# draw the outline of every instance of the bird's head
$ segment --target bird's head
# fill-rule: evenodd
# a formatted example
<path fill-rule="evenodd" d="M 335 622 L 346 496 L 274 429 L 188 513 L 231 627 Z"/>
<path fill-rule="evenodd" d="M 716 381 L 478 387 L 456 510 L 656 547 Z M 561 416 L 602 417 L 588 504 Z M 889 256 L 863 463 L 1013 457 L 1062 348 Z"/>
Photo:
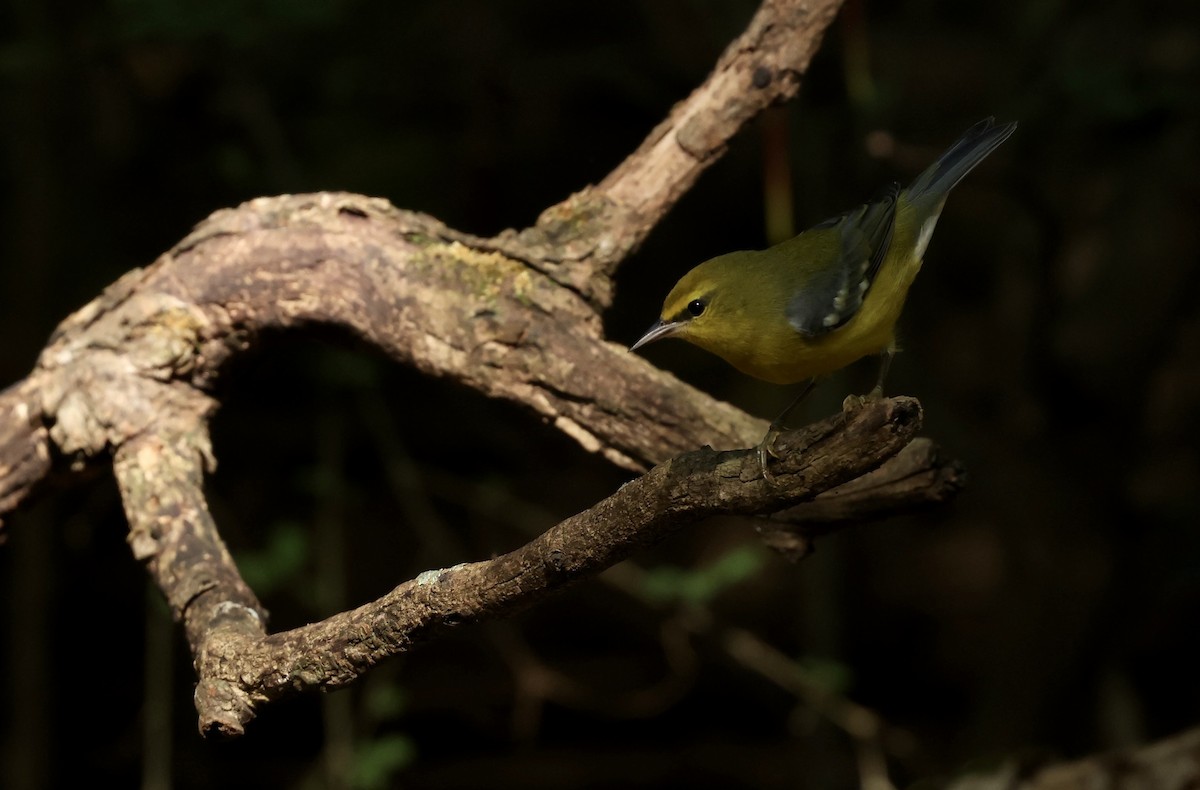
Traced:
<path fill-rule="evenodd" d="M 720 355 L 732 344 L 736 344 L 739 335 L 750 328 L 745 326 L 747 315 L 745 300 L 738 298 L 739 292 L 744 290 L 745 282 L 737 276 L 738 262 L 727 255 L 709 260 L 693 269 L 678 282 L 665 299 L 659 320 L 632 346 L 632 350 L 666 337 L 676 337 Z"/>

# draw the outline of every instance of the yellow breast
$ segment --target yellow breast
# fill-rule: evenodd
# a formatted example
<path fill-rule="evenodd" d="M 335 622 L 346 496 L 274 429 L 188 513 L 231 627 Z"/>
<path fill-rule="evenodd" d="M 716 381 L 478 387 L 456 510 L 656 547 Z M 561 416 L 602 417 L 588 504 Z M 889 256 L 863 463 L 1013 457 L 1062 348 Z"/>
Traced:
<path fill-rule="evenodd" d="M 937 214 L 914 233 L 911 208 L 902 200 L 897 210 L 895 233 L 890 249 L 858 312 L 844 325 L 824 335 L 809 337 L 795 330 L 787 321 L 786 306 L 791 294 L 773 284 L 769 267 L 779 265 L 774 261 L 746 257 L 742 278 L 758 297 L 730 307 L 721 318 L 728 324 L 721 333 L 690 332 L 683 334 L 686 339 L 720 356 L 743 373 L 774 383 L 791 384 L 836 371 L 865 356 L 882 352 L 893 345 L 895 326 L 902 311 L 908 290 L 921 266 L 921 259 Z"/>

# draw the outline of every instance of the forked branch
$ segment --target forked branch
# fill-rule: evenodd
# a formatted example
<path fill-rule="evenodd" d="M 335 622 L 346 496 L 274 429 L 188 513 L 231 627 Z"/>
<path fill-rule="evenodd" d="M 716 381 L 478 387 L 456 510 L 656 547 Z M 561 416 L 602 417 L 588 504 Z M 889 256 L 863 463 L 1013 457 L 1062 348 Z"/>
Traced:
<path fill-rule="evenodd" d="M 51 472 L 113 464 L 130 524 L 129 541 L 184 626 L 200 678 L 196 699 L 203 731 L 238 734 L 263 703 L 295 691 L 344 686 L 379 661 L 455 623 L 498 617 L 616 562 L 638 547 L 713 513 L 769 514 L 802 502 L 826 523 L 842 514 L 880 513 L 943 495 L 906 461 L 886 462 L 912 440 L 919 425 L 919 406 L 907 398 L 876 402 L 781 438 L 777 485 L 765 483 L 752 453 L 702 450 L 751 446 L 765 430 L 763 422 L 701 393 L 602 337 L 601 309 L 609 302 L 615 268 L 723 150 L 729 139 L 764 107 L 793 96 L 839 0 L 767 0 L 709 77 L 610 177 L 544 212 L 534 227 L 483 240 L 374 198 L 338 193 L 263 198 L 214 214 L 148 268 L 132 271 L 60 325 L 28 378 L 0 393 L 0 519 L 16 509 Z M 600 503 L 503 557 L 424 573 L 371 604 L 296 631 L 269 635 L 264 612 L 223 545 L 202 491 L 203 474 L 215 462 L 208 440 L 208 421 L 215 408 L 211 385 L 231 358 L 247 350 L 264 331 L 316 325 L 336 326 L 399 362 L 518 404 L 619 466 L 636 471 L 673 458 Z M 927 453 L 916 470 L 945 468 Z M 844 483 L 847 487 L 821 501 L 812 498 Z M 876 477 L 856 485 L 849 482 L 879 467 Z"/>
<path fill-rule="evenodd" d="M 129 512 L 135 532 L 158 544 L 152 556 L 174 560 L 151 563 L 151 570 L 183 618 L 200 678 L 196 698 L 202 732 L 238 736 L 260 705 L 299 692 L 340 688 L 356 680 L 365 671 L 452 626 L 500 617 L 537 601 L 565 585 L 592 576 L 691 523 L 715 514 L 767 514 L 810 498 L 873 469 L 909 444 L 922 423 L 919 404 L 909 397 L 877 401 L 783 436 L 779 445 L 786 453 L 767 483 L 752 449 L 720 452 L 705 448 L 685 453 L 635 479 L 593 507 L 554 526 L 524 546 L 493 559 L 426 571 L 370 604 L 291 631 L 267 635 L 263 614 L 250 590 L 238 586 L 236 571 L 217 538 L 199 490 L 202 453 L 178 453 L 188 443 L 147 438 L 120 450 L 116 468 L 127 501 L 138 505 Z"/>

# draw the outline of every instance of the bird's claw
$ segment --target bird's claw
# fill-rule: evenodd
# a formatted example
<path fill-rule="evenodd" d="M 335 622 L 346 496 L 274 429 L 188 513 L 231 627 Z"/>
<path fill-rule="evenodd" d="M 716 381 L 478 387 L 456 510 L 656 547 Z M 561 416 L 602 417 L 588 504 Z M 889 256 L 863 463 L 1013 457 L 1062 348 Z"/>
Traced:
<path fill-rule="evenodd" d="M 768 483 L 774 483 L 774 479 L 768 470 L 769 459 L 773 458 L 779 461 L 780 457 L 774 450 L 774 443 L 780 432 L 778 426 L 772 425 L 757 448 L 757 454 L 763 476 Z"/>
<path fill-rule="evenodd" d="M 843 402 L 843 411 L 850 411 L 862 408 L 870 403 L 880 400 L 883 396 L 883 391 L 881 385 L 876 385 L 870 392 L 864 395 L 848 395 Z"/>

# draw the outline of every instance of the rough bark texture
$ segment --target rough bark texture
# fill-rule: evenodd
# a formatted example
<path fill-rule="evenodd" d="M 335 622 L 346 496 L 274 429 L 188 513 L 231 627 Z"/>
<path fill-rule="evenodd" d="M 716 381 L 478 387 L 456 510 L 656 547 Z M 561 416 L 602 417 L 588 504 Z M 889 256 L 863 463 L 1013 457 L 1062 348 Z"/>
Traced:
<path fill-rule="evenodd" d="M 130 525 L 129 541 L 185 628 L 199 677 L 196 699 L 202 732 L 239 735 L 261 705 L 288 693 L 345 686 L 371 666 L 450 625 L 499 616 L 614 563 L 682 525 L 715 513 L 767 514 L 808 501 L 785 518 L 827 526 L 947 497 L 946 466 L 923 444 L 890 462 L 913 438 L 921 420 L 916 401 L 897 399 L 847 407 L 845 414 L 780 438 L 775 484 L 764 482 L 753 453 L 706 449 L 747 447 L 760 439 L 765 424 L 684 384 L 603 337 L 600 312 L 611 296 L 611 273 L 751 117 L 769 104 L 791 97 L 839 2 L 767 1 L 712 74 L 611 176 L 543 213 L 535 227 L 485 240 L 454 231 L 431 217 L 397 209 L 384 200 L 339 193 L 262 198 L 214 214 L 148 268 L 132 271 L 60 325 L 28 377 L 0 394 L 0 518 L 18 506 L 51 471 L 113 465 Z M 422 574 L 366 606 L 287 633 L 269 634 L 261 606 L 236 569 L 207 507 L 200 484 L 214 461 L 208 438 L 212 384 L 226 363 L 265 331 L 318 325 L 336 326 L 403 363 L 521 405 L 617 465 L 636 471 L 675 457 L 600 503 L 503 557 Z M 789 539 L 807 541 L 811 535 L 779 521 L 774 545 Z"/>
<path fill-rule="evenodd" d="M 0 516 L 13 511 L 49 474 L 51 467 L 51 456 L 49 432 L 43 421 L 43 414 L 38 405 L 37 383 L 27 379 L 0 393 Z M 3 527 L 3 521 L 0 517 L 0 531 Z"/>
<path fill-rule="evenodd" d="M 767 106 L 792 98 L 799 90 L 801 78 L 843 0 L 813 0 L 809 2 L 766 0 L 743 34 L 725 50 L 708 79 L 655 128 L 638 149 L 597 186 L 587 188 L 543 213 L 534 228 L 503 233 L 484 245 L 537 266 L 556 281 L 580 293 L 598 309 L 608 305 L 612 295 L 612 274 L 711 163 L 718 159 L 733 136 Z"/>
<path fill-rule="evenodd" d="M 951 500 L 966 484 L 966 469 L 955 459 L 944 459 L 935 443 L 926 438 L 917 438 L 879 468 L 803 503 L 775 513 L 759 525 L 758 530 L 765 543 L 793 561 L 799 561 L 812 552 L 814 538 L 845 526 L 912 511 Z"/>
<path fill-rule="evenodd" d="M 767 514 L 870 470 L 905 446 L 920 427 L 920 407 L 914 399 L 903 398 L 874 402 L 856 412 L 834 417 L 786 436 L 782 446 L 788 453 L 777 469 L 774 484 L 763 479 L 755 450 L 717 452 L 707 448 L 683 454 L 639 477 L 593 507 L 558 524 L 524 546 L 494 559 L 427 571 L 371 603 L 308 626 L 267 636 L 254 605 L 222 601 L 209 608 L 209 623 L 200 629 L 205 641 L 194 645 L 200 682 L 196 695 L 202 730 L 237 736 L 258 704 L 306 690 L 338 688 L 356 680 L 363 671 L 446 628 L 502 615 L 530 604 L 569 583 L 586 578 L 629 556 L 636 548 L 656 542 L 682 526 L 719 513 Z"/>

